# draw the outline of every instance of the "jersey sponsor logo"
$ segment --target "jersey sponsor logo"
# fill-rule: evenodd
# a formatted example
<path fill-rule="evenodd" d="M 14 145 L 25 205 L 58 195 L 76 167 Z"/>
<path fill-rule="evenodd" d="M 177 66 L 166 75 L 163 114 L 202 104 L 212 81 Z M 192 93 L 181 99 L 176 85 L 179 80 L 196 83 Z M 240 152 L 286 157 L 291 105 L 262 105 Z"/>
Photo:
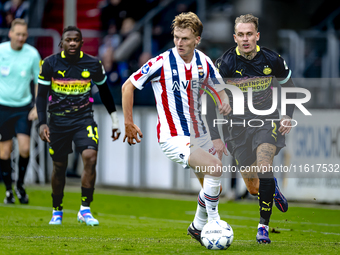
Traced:
<path fill-rule="evenodd" d="M 236 70 L 235 72 L 241 75 L 242 77 L 242 73 L 243 69 L 239 70 L 241 71 Z"/>
<path fill-rule="evenodd" d="M 66 81 L 68 82 L 57 80 L 53 80 L 51 86 L 52 90 L 58 93 L 70 95 L 76 95 L 83 94 L 91 90 L 91 84 L 90 80 L 80 81 L 81 80 L 70 81 Z"/>
<path fill-rule="evenodd" d="M 178 90 L 176 91 L 179 91 L 180 90 L 180 86 L 178 82 L 176 81 L 174 81 L 173 84 L 172 91 Z M 184 89 L 188 89 L 187 88 L 189 84 L 189 81 L 185 81 L 180 82 L 182 85 Z"/>
<path fill-rule="evenodd" d="M 149 72 L 150 68 L 147 62 L 142 68 L 141 71 L 142 74 L 147 74 Z"/>
<path fill-rule="evenodd" d="M 62 77 L 65 77 L 65 74 L 66 70 L 63 71 L 63 72 L 59 70 L 58 69 L 58 74 L 62 75 Z"/>
<path fill-rule="evenodd" d="M 237 86 L 238 88 L 242 90 L 242 92 L 247 92 L 249 87 L 250 88 L 251 88 L 256 92 L 265 90 L 270 86 L 272 79 L 271 75 L 270 77 L 255 77 L 244 79 L 240 79 L 232 81 L 229 80 L 227 83 L 230 84 Z"/>
<path fill-rule="evenodd" d="M 90 72 L 86 69 L 85 68 L 81 74 L 82 77 L 87 78 L 90 76 Z"/>
<path fill-rule="evenodd" d="M 273 69 L 269 68 L 268 64 L 267 66 L 264 66 L 263 72 L 265 75 L 269 75 L 272 71 L 272 70 Z"/>

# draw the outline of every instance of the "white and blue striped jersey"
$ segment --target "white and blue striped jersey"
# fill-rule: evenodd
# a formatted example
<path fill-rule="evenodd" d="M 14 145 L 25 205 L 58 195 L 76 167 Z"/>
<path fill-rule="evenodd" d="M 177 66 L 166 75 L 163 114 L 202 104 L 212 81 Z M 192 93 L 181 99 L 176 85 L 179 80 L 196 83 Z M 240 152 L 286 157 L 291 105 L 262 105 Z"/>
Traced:
<path fill-rule="evenodd" d="M 203 92 L 204 84 L 207 84 L 214 88 L 213 81 L 221 78 L 210 58 L 198 50 L 194 50 L 194 55 L 190 64 L 186 64 L 178 53 L 175 47 L 151 59 L 138 70 L 130 76 L 130 80 L 136 88 L 141 89 L 150 81 L 155 95 L 158 117 L 157 132 L 158 142 L 165 142 L 170 138 L 176 136 L 188 136 L 199 137 L 207 133 L 207 131 L 202 120 L 200 110 L 200 98 Z"/>

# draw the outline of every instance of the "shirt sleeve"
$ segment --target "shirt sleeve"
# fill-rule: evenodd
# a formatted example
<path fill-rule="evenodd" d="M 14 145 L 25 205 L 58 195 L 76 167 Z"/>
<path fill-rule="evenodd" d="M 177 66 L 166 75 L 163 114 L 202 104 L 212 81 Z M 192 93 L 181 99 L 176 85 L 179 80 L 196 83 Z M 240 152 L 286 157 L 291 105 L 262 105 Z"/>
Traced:
<path fill-rule="evenodd" d="M 278 54 L 276 61 L 275 68 L 276 68 L 275 72 L 275 76 L 277 79 L 280 85 L 284 84 L 288 81 L 291 76 L 291 71 L 283 58 L 279 55 Z"/>
<path fill-rule="evenodd" d="M 96 85 L 100 85 L 104 84 L 107 79 L 106 73 L 104 68 L 101 62 L 101 61 L 97 60 L 99 61 L 97 62 L 94 75 L 92 76 L 92 80 Z"/>
<path fill-rule="evenodd" d="M 151 81 L 155 81 L 160 79 L 163 62 L 163 56 L 157 56 L 159 57 L 153 58 L 148 61 L 138 70 L 130 76 L 130 80 L 136 88 L 140 89 L 140 90 L 144 88 L 144 85 Z"/>
<path fill-rule="evenodd" d="M 206 57 L 208 69 L 209 76 L 208 79 L 209 86 L 210 84 L 214 89 L 216 84 L 217 85 L 224 83 L 223 82 L 223 80 L 221 76 L 217 70 L 213 63 L 210 59 L 209 57 Z M 216 91 L 218 92 L 222 90 L 223 90 L 223 88 L 222 86 L 218 86 L 217 88 L 216 86 Z"/>
<path fill-rule="evenodd" d="M 43 85 L 47 85 L 47 86 L 51 85 L 51 82 L 53 74 L 53 70 L 50 64 L 50 63 L 49 59 L 45 59 L 42 63 L 40 67 L 40 71 L 38 77 L 38 83 Z"/>
<path fill-rule="evenodd" d="M 40 70 L 40 65 L 41 59 L 39 54 L 36 50 L 33 60 L 32 72 L 34 84 L 37 84 L 38 82 L 38 78 Z"/>

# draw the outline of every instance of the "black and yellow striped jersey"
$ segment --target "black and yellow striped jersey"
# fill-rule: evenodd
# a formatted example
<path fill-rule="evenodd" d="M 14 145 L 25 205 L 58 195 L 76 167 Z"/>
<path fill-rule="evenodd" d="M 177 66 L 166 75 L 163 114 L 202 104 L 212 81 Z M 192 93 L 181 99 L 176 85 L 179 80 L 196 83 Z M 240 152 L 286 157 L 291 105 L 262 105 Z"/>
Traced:
<path fill-rule="evenodd" d="M 104 84 L 107 78 L 103 67 L 99 60 L 91 56 L 80 51 L 80 58 L 75 62 L 71 62 L 67 60 L 63 50 L 61 53 L 55 54 L 48 57 L 43 61 L 40 72 L 38 82 L 42 85 L 50 86 L 49 103 L 49 107 L 48 111 L 54 115 L 63 116 L 77 115 L 82 113 L 92 112 L 92 106 L 93 100 L 91 92 L 91 81 L 98 86 Z"/>

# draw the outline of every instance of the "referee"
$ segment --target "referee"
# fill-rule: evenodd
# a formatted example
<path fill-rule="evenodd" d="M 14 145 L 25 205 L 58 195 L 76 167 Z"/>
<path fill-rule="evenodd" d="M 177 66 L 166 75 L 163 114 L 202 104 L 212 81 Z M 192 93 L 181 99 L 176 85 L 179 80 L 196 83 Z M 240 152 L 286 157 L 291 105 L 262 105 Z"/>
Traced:
<path fill-rule="evenodd" d="M 32 110 L 32 97 L 30 83 L 33 78 L 35 84 L 37 84 L 39 69 L 40 56 L 37 50 L 33 47 L 25 43 L 28 36 L 27 27 L 27 23 L 22 19 L 16 19 L 12 21 L 9 33 L 10 42 L 0 43 L 0 166 L 2 173 L 2 177 L 6 187 L 6 196 L 4 200 L 4 204 L 13 204 L 15 201 L 12 190 L 11 165 L 11 154 L 13 143 L 12 138 L 16 135 L 19 147 L 19 166 L 18 177 L 15 190 L 20 203 L 24 204 L 28 204 L 28 196 L 23 186 L 30 153 L 30 132 L 32 120 L 37 119 L 37 112 L 35 106 Z"/>

